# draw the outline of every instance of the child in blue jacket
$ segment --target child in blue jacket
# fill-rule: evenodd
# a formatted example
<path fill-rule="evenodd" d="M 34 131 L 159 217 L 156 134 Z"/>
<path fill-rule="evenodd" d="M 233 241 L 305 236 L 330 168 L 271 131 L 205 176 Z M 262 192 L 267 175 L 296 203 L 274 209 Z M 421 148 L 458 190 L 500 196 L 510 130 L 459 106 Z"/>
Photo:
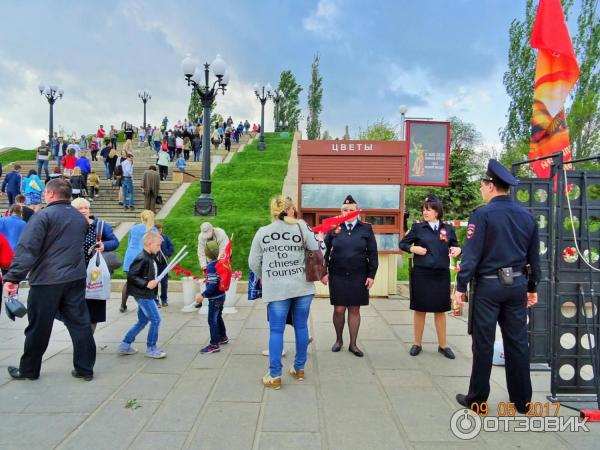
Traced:
<path fill-rule="evenodd" d="M 209 301 L 208 321 L 210 332 L 210 344 L 200 350 L 201 353 L 212 353 L 220 351 L 220 345 L 228 344 L 228 338 L 226 334 L 226 330 L 222 315 L 225 298 L 225 292 L 219 290 L 220 278 L 216 270 L 216 265 L 219 252 L 219 245 L 215 240 L 209 240 L 205 245 L 205 253 L 208 261 L 207 270 L 207 278 L 205 290 L 201 295 L 200 302 L 205 298 Z"/>

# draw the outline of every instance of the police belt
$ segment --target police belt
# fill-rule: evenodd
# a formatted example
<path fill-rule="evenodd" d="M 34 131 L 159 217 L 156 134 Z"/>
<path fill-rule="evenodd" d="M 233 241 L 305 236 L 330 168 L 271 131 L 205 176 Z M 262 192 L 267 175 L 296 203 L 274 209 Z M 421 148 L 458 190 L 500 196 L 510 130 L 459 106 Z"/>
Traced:
<path fill-rule="evenodd" d="M 498 274 L 488 274 L 484 275 L 478 275 L 477 278 L 490 279 L 498 279 Z M 518 277 L 524 275 L 523 271 L 521 270 L 517 271 L 513 271 L 513 277 Z"/>

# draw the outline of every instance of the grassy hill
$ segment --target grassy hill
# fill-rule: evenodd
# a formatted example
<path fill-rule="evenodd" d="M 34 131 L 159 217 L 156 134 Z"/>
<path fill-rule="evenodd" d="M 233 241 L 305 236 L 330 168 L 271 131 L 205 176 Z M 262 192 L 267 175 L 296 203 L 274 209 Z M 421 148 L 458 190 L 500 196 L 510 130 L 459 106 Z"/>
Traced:
<path fill-rule="evenodd" d="M 176 251 L 184 245 L 188 246 L 189 255 L 180 265 L 196 274 L 201 273 L 196 252 L 197 248 L 197 239 L 202 221 L 209 221 L 215 226 L 224 229 L 229 236 L 233 235 L 233 254 L 232 261 L 234 270 L 241 270 L 246 280 L 248 275 L 247 261 L 252 239 L 258 228 L 270 222 L 270 199 L 281 193 L 291 151 L 292 137 L 282 137 L 274 133 L 265 133 L 266 151 L 260 153 L 257 149 L 258 139 L 252 144 L 246 146 L 243 152 L 236 154 L 228 164 L 220 164 L 212 174 L 212 194 L 217 206 L 217 216 L 212 218 L 197 217 L 193 215 L 194 205 L 200 193 L 199 183 L 193 183 L 168 216 L 163 222 L 165 234 L 169 236 L 175 245 Z M 123 256 L 127 246 L 127 240 L 123 239 L 118 251 Z M 118 271 L 115 276 L 122 277 L 122 272 Z"/>
<path fill-rule="evenodd" d="M 35 159 L 35 149 L 29 150 L 22 149 L 18 148 L 12 148 L 4 152 L 0 153 L 0 162 L 3 167 L 10 163 L 14 161 L 27 160 L 31 160 Z"/>

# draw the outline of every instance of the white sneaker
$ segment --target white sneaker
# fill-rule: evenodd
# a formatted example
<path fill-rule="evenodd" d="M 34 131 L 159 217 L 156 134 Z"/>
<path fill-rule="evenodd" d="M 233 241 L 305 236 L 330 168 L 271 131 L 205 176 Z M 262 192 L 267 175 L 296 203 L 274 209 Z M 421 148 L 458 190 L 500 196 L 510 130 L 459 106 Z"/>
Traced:
<path fill-rule="evenodd" d="M 268 348 L 267 350 L 263 350 L 262 353 L 263 356 L 267 356 L 267 358 L 270 354 Z M 282 357 L 285 357 L 286 355 L 286 353 L 285 348 L 282 352 Z"/>
<path fill-rule="evenodd" d="M 180 310 L 185 313 L 189 313 L 197 311 L 198 308 L 196 306 L 197 303 L 195 301 L 185 306 Z"/>

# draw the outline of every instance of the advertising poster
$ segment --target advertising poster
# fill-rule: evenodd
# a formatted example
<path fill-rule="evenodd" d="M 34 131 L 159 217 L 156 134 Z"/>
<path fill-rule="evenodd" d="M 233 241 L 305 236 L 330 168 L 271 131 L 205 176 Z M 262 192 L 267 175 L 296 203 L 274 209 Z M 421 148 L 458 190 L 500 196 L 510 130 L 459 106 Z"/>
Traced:
<path fill-rule="evenodd" d="M 406 174 L 407 185 L 448 186 L 450 139 L 450 122 L 416 121 L 406 120 L 406 136 L 408 151 Z"/>

